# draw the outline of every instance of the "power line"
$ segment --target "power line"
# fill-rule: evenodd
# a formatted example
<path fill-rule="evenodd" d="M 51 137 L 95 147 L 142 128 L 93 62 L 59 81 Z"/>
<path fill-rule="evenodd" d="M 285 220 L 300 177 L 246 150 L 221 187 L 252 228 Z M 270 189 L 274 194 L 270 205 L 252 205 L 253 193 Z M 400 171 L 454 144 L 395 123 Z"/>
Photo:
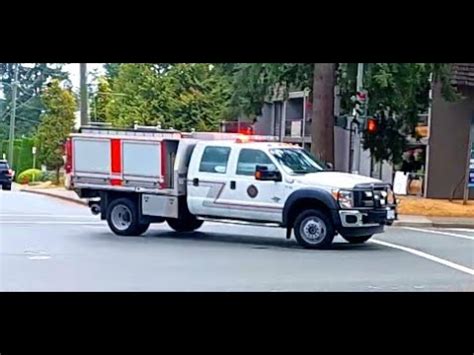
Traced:
<path fill-rule="evenodd" d="M 21 116 L 16 115 L 16 119 L 21 119 L 19 120 L 27 121 L 35 123 L 39 123 L 38 124 L 42 121 L 40 120 L 34 120 L 30 118 L 28 118 Z"/>
<path fill-rule="evenodd" d="M 35 98 L 37 98 L 36 96 L 32 96 L 31 98 L 21 104 L 17 107 L 15 108 L 18 109 L 26 105 L 27 105 L 27 103 Z M 11 110 L 11 108 L 5 112 L 0 118 L 1 119 L 3 119 Z M 33 108 L 32 106 L 31 108 Z"/>

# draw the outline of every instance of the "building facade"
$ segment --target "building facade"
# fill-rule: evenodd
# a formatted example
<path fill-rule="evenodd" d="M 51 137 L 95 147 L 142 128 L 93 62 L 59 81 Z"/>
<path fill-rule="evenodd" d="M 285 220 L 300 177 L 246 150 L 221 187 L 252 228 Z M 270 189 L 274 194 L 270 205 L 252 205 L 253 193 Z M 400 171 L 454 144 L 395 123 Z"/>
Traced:
<path fill-rule="evenodd" d="M 427 168 L 425 182 L 425 197 L 446 199 L 452 196 L 458 199 L 462 198 L 469 164 L 468 154 L 472 150 L 469 145 L 471 128 L 474 117 L 474 63 L 455 63 L 452 69 L 452 83 L 456 86 L 462 97 L 459 101 L 449 102 L 444 99 L 441 92 L 441 84 L 437 82 L 433 83 L 432 103 L 429 127 L 429 137 L 427 153 Z M 470 188 L 469 198 L 474 199 L 474 189 Z"/>

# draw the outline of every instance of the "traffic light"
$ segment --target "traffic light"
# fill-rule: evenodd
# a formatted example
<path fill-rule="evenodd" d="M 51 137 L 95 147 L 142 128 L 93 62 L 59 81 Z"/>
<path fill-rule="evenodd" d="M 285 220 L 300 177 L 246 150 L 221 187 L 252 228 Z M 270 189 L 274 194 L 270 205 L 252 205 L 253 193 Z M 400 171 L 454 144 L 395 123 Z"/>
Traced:
<path fill-rule="evenodd" d="M 377 133 L 378 129 L 378 122 L 377 118 L 375 118 L 371 117 L 373 118 L 368 118 L 366 122 L 366 129 L 369 134 L 373 134 Z"/>

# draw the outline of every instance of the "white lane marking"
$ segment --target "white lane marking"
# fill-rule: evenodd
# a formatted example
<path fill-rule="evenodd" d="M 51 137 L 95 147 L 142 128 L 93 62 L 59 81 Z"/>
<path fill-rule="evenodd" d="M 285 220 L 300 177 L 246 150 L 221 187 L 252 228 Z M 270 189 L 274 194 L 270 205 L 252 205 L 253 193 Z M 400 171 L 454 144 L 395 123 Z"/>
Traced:
<path fill-rule="evenodd" d="M 443 230 L 454 231 L 463 232 L 474 233 L 474 227 L 473 229 L 463 228 L 443 228 Z"/>
<path fill-rule="evenodd" d="M 104 224 L 104 222 L 82 221 L 0 221 L 0 224 L 41 224 L 45 225 L 56 224 L 60 224 L 69 225 L 67 224 L 76 225 L 87 225 L 100 224 Z"/>
<path fill-rule="evenodd" d="M 431 230 L 418 228 L 412 227 L 401 227 L 399 228 L 410 230 L 428 233 L 443 235 L 455 237 L 470 240 L 474 240 L 474 237 L 465 235 L 452 233 L 439 231 L 437 230 Z"/>
<path fill-rule="evenodd" d="M 62 218 L 97 218 L 91 215 L 65 215 L 45 214 L 0 214 L 0 218 L 3 217 L 43 217 Z"/>
<path fill-rule="evenodd" d="M 435 256 L 418 250 L 403 246 L 374 239 L 369 241 L 381 245 L 401 250 L 410 253 L 441 264 L 457 270 L 468 274 L 474 277 L 474 269 L 469 268 L 465 266 L 457 264 L 448 260 L 443 259 Z"/>
<path fill-rule="evenodd" d="M 35 256 L 28 256 L 27 258 L 30 260 L 44 260 L 51 259 L 51 256 L 43 255 L 39 255 Z"/>

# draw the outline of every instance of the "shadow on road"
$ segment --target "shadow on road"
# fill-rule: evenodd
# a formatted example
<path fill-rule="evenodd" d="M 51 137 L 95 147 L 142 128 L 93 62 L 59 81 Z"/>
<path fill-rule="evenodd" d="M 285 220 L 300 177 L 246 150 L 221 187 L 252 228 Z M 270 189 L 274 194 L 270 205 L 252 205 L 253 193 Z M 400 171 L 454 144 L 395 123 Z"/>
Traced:
<path fill-rule="evenodd" d="M 288 249 L 307 250 L 297 244 L 294 238 L 289 240 L 276 238 L 257 236 L 227 234 L 212 232 L 201 232 L 179 233 L 168 231 L 149 231 L 143 236 L 150 240 L 153 239 L 179 240 L 188 241 L 226 243 L 235 244 L 248 245 L 253 249 L 270 249 L 279 248 Z M 348 250 L 367 251 L 385 249 L 382 246 L 371 243 L 359 244 L 360 245 L 345 243 L 347 242 L 334 242 L 331 248 L 324 251 Z"/>

